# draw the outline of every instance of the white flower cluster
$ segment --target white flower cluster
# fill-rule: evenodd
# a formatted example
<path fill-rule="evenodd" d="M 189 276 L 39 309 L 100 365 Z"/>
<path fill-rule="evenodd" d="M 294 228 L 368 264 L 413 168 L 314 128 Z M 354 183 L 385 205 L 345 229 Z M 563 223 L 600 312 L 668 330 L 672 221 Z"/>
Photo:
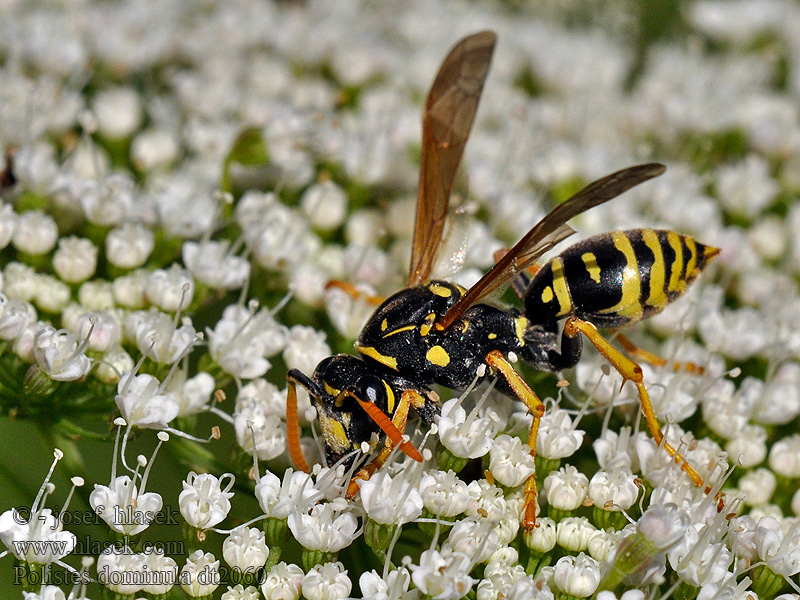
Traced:
<path fill-rule="evenodd" d="M 795 598 L 800 591 L 800 178 L 800 8 L 793 0 L 688 0 L 673 14 L 657 12 L 666 27 L 688 33 L 665 39 L 648 29 L 657 11 L 632 19 L 630 3 L 607 2 L 582 11 L 576 3 L 466 3 L 419 0 L 299 2 L 140 0 L 62 2 L 6 0 L 0 4 L 0 414 L 19 464 L 35 452 L 17 421 L 34 423 L 61 447 L 29 509 L 1 507 L 0 540 L 25 577 L 0 596 L 32 599 L 164 597 L 179 586 L 191 598 L 311 600 L 525 599 L 677 597 L 715 599 Z M 508 357 L 546 405 L 535 438 L 529 434 L 534 417 L 497 382 L 460 392 L 441 389 L 440 415 L 426 426 L 411 412 L 404 432 L 425 459 L 418 463 L 396 447 L 382 454 L 375 473 L 364 454 L 384 448 L 379 438 L 350 447 L 353 414 L 338 422 L 298 389 L 297 416 L 287 409 L 287 372 L 294 369 L 312 377 L 320 360 L 347 351 L 378 303 L 403 285 L 413 238 L 421 101 L 446 50 L 462 36 L 480 29 L 495 29 L 500 40 L 456 188 L 459 201 L 435 274 L 469 287 L 492 265 L 495 251 L 513 244 L 552 207 L 586 182 L 631 164 L 656 160 L 669 164 L 665 175 L 571 222 L 582 236 L 640 226 L 674 230 L 721 249 L 718 258 L 680 300 L 636 329 L 631 337 L 666 360 L 635 351 L 664 440 L 653 440 L 641 417 L 638 391 L 590 348 L 574 371 L 547 377 Z M 117 544 L 84 550 L 68 520 L 71 495 L 90 476 L 89 506 Z M 164 514 L 180 519 L 183 553 L 146 545 Z M 87 472 L 113 420 L 116 440 L 105 444 L 112 474 Z M 59 509 L 51 508 L 59 460 L 74 485 Z M 338 439 L 350 455 L 327 465 L 322 440 Z M 289 451 L 307 457 L 311 473 L 289 468 Z M 71 574 L 74 587 L 51 585 L 50 574 Z M 520 527 L 525 509 L 536 514 L 536 528 Z M 612 332 L 610 342 L 630 350 L 629 340 Z M 388 408 L 395 423 L 406 424 L 399 408 Z M 299 440 L 286 421 L 303 428 Z"/>

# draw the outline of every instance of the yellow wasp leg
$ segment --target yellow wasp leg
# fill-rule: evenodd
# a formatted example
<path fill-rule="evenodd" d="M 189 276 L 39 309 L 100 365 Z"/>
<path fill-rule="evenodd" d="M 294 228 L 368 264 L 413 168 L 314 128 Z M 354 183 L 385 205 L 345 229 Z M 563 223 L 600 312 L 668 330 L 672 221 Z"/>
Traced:
<path fill-rule="evenodd" d="M 668 361 L 661 357 L 641 348 L 623 334 L 617 333 L 615 338 L 626 352 L 631 356 L 639 360 L 655 366 L 662 367 L 667 365 Z M 674 371 L 684 371 L 701 375 L 705 372 L 705 367 L 691 362 L 673 362 L 671 365 Z"/>
<path fill-rule="evenodd" d="M 499 351 L 495 350 L 487 355 L 486 362 L 494 371 L 502 375 L 517 398 L 524 403 L 533 416 L 528 442 L 531 456 L 535 458 L 537 437 L 540 420 L 544 413 L 545 406 L 538 397 L 530 388 Z M 534 472 L 527 480 L 523 491 L 524 497 L 522 525 L 525 530 L 529 531 L 536 527 L 536 512 L 537 492 Z"/>
<path fill-rule="evenodd" d="M 287 442 L 290 458 L 297 468 L 309 474 L 311 470 L 303 454 L 300 439 L 300 428 L 298 415 L 296 386 L 297 382 L 291 375 L 288 376 L 286 413 L 287 425 Z"/>
<path fill-rule="evenodd" d="M 623 382 L 630 381 L 634 383 L 638 391 L 641 407 L 652 435 L 657 444 L 663 446 L 667 452 L 690 478 L 697 487 L 703 487 L 706 493 L 711 492 L 711 486 L 705 484 L 703 477 L 669 444 L 663 441 L 663 435 L 657 420 L 646 388 L 643 382 L 642 369 L 638 364 L 625 356 L 602 337 L 593 324 L 573 316 L 567 319 L 564 329 L 565 336 L 573 337 L 581 332 L 612 365 L 623 377 Z"/>
<path fill-rule="evenodd" d="M 326 285 L 326 289 L 335 288 L 339 289 L 346 293 L 355 300 L 362 298 L 365 299 L 366 303 L 377 306 L 384 302 L 385 298 L 381 296 L 374 296 L 366 294 L 361 291 L 352 284 L 348 282 L 340 280 L 330 280 Z"/>
<path fill-rule="evenodd" d="M 377 456 L 358 471 L 349 483 L 346 495 L 347 499 L 353 499 L 359 490 L 358 481 L 361 480 L 365 481 L 370 479 L 373 474 L 386 462 L 394 446 L 393 442 L 387 434 L 385 441 L 384 447 Z M 392 417 L 392 423 L 402 434 L 405 430 L 409 409 L 414 399 L 422 399 L 420 395 L 412 390 L 406 390 L 402 394 L 397 407 Z"/>

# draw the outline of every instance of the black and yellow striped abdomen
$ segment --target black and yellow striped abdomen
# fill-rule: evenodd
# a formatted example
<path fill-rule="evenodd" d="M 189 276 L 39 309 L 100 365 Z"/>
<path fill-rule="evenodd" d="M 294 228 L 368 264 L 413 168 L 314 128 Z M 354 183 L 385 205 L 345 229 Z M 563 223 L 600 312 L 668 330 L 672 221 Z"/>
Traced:
<path fill-rule="evenodd" d="M 673 231 L 646 229 L 636 229 L 597 235 L 578 243 L 551 260 L 534 276 L 525 295 L 526 317 L 533 323 L 547 324 L 572 314 L 602 327 L 620 327 L 653 315 L 681 295 L 719 251 Z"/>

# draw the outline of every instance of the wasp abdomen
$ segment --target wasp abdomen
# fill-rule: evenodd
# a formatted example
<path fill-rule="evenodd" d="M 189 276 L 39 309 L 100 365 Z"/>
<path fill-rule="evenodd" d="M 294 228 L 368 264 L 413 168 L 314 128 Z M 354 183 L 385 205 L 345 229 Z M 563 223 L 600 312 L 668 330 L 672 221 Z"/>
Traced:
<path fill-rule="evenodd" d="M 620 327 L 653 315 L 681 295 L 719 251 L 715 248 L 696 242 L 693 238 L 672 231 L 648 229 L 635 229 L 601 234 L 587 239 L 569 248 L 546 264 L 534 277 L 525 295 L 526 316 L 532 323 L 551 324 L 563 317 L 575 315 L 602 327 Z"/>

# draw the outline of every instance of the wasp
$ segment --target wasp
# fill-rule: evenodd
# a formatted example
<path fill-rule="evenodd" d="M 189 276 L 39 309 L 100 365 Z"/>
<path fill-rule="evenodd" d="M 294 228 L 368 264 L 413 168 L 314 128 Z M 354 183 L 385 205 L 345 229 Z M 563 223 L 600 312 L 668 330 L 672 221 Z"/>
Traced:
<path fill-rule="evenodd" d="M 437 385 L 461 391 L 488 378 L 496 378 L 498 390 L 523 402 L 533 416 L 528 442 L 533 455 L 544 404 L 513 367 L 515 356 L 539 370 L 555 372 L 572 367 L 579 361 L 584 336 L 636 390 L 651 434 L 699 487 L 706 482 L 664 439 L 638 365 L 610 344 L 596 329 L 630 325 L 655 314 L 683 294 L 719 250 L 672 231 L 638 229 L 601 234 L 580 242 L 557 255 L 530 276 L 526 269 L 574 231 L 566 221 L 664 172 L 665 166 L 653 163 L 630 167 L 595 181 L 549 212 L 470 289 L 430 277 L 444 233 L 454 179 L 473 123 L 494 50 L 496 35 L 488 30 L 468 36 L 456 44 L 444 60 L 427 97 L 423 119 L 423 142 L 413 244 L 406 288 L 385 300 L 368 320 L 355 343 L 358 356 L 339 354 L 321 361 L 311 377 L 295 369 L 288 371 L 287 420 L 290 457 L 299 469 L 310 470 L 300 447 L 296 385 L 306 388 L 315 407 L 329 464 L 344 459 L 366 444 L 375 449 L 382 438 L 383 449 L 356 473 L 347 491 L 351 498 L 358 491 L 357 480 L 369 478 L 387 459 L 393 447 L 420 462 L 424 458 L 403 433 L 410 413 L 431 424 L 439 413 L 439 398 L 432 386 Z M 524 310 L 499 308 L 484 302 L 489 295 L 510 284 L 521 294 Z M 525 484 L 522 523 L 527 530 L 535 526 L 536 484 L 532 475 Z"/>

